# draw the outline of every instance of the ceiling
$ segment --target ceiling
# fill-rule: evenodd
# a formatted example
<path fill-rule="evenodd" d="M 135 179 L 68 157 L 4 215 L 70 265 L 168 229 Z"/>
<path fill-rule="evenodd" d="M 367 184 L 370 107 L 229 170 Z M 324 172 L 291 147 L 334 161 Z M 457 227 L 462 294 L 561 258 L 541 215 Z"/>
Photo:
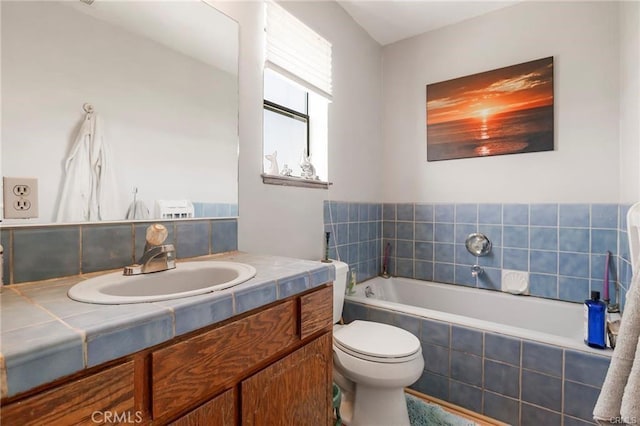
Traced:
<path fill-rule="evenodd" d="M 411 1 L 401 0 L 337 0 L 340 5 L 352 16 L 354 20 L 368 32 L 371 37 L 382 45 L 388 44 L 477 16 L 515 4 L 520 0 L 502 1 L 481 0 L 473 1 L 439 0 L 415 0 Z"/>

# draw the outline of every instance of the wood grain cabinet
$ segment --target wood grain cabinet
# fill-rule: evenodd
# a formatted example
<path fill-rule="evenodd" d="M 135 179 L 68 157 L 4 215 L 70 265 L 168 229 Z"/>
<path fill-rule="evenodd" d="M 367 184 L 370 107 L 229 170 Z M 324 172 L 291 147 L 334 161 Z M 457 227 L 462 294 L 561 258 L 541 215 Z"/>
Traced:
<path fill-rule="evenodd" d="M 235 390 L 231 389 L 214 398 L 188 413 L 180 417 L 176 420 L 170 423 L 171 426 L 199 426 L 203 425 L 210 426 L 231 426 L 237 424 L 236 417 Z"/>
<path fill-rule="evenodd" d="M 332 405 L 326 390 L 332 386 L 331 354 L 332 338 L 328 332 L 307 345 L 241 382 L 242 402 L 242 426 L 304 425 L 326 425 L 331 423 Z"/>
<path fill-rule="evenodd" d="M 187 426 L 284 425 L 330 425 L 332 421 L 331 385 L 332 377 L 332 286 L 326 285 L 210 327 L 192 333 L 86 372 L 41 388 L 25 396 L 2 401 L 1 413 L 3 425 L 51 424 L 64 425 L 134 424 Z"/>
<path fill-rule="evenodd" d="M 106 414 L 108 421 L 112 420 L 112 413 L 134 413 L 134 366 L 131 360 L 122 364 L 64 384 L 0 408 L 0 418 L 3 425 L 60 425 L 91 424 L 104 423 Z"/>

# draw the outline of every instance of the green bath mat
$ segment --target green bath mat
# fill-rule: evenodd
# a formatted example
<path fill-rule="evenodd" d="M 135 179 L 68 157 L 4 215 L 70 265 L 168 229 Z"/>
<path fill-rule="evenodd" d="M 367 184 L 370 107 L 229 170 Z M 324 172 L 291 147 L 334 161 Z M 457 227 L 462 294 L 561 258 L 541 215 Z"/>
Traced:
<path fill-rule="evenodd" d="M 476 424 L 472 421 L 455 415 L 446 411 L 438 405 L 429 403 L 422 400 L 409 394 L 405 394 L 406 398 L 409 418 L 411 426 L 472 426 Z"/>

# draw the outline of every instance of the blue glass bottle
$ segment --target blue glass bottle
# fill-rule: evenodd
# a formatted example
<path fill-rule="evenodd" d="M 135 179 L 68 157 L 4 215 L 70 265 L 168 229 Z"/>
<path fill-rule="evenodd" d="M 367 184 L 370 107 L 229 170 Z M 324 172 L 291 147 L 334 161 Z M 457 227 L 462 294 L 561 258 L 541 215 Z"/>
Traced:
<path fill-rule="evenodd" d="M 588 346 L 602 349 L 606 348 L 606 304 L 600 300 L 600 292 L 596 291 L 591 291 L 591 299 L 585 300 L 584 305 L 584 341 Z"/>

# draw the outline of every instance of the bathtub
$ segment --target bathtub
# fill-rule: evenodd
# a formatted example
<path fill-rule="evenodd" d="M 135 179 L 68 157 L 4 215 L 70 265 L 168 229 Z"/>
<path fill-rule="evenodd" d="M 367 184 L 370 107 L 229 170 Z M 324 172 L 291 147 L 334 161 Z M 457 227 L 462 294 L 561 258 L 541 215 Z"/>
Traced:
<path fill-rule="evenodd" d="M 612 350 L 599 350 L 586 346 L 583 341 L 583 304 L 514 295 L 494 291 L 401 278 L 375 278 L 356 285 L 355 295 L 346 296 L 343 314 L 347 322 L 357 319 L 365 319 L 392 324 L 412 332 L 420 338 L 425 360 L 425 370 L 412 389 L 513 425 L 540 424 L 555 426 L 592 422 L 592 412 L 610 362 Z"/>
<path fill-rule="evenodd" d="M 511 336 L 602 355 L 609 355 L 613 351 L 593 349 L 584 344 L 583 317 L 583 304 L 516 295 L 494 291 L 402 278 L 385 278 L 377 277 L 356 285 L 355 295 L 347 296 L 345 300 L 388 310 Z M 368 297 L 364 294 L 368 288 L 373 293 Z"/>

